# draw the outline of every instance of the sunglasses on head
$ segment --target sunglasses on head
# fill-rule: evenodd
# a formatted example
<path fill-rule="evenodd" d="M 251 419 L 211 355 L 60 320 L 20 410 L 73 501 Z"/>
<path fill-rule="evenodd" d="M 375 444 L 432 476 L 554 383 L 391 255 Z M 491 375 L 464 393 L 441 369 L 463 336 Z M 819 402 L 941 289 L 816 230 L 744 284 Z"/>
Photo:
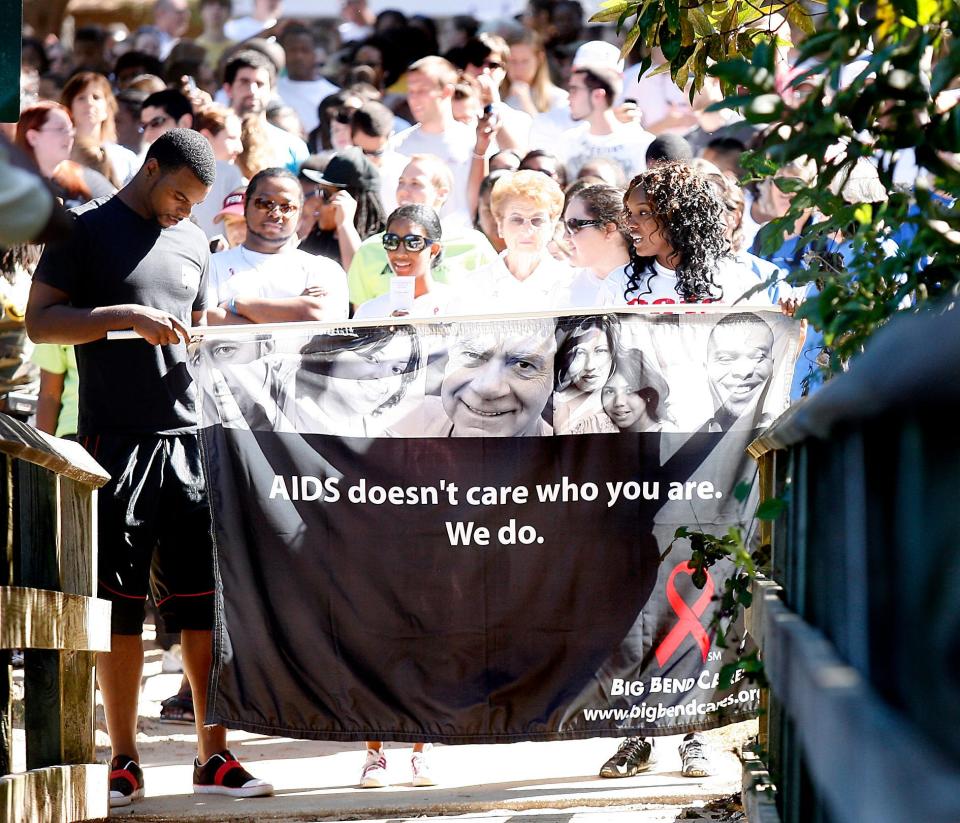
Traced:
<path fill-rule="evenodd" d="M 253 200 L 253 204 L 258 211 L 269 212 L 277 210 L 285 216 L 294 213 L 300 208 L 296 203 L 286 202 L 279 202 L 261 197 L 257 197 Z"/>
<path fill-rule="evenodd" d="M 382 239 L 383 248 L 387 251 L 396 251 L 402 243 L 406 251 L 413 253 L 418 253 L 422 251 L 434 242 L 432 239 L 414 234 L 409 234 L 402 237 L 394 233 L 385 233 Z"/>

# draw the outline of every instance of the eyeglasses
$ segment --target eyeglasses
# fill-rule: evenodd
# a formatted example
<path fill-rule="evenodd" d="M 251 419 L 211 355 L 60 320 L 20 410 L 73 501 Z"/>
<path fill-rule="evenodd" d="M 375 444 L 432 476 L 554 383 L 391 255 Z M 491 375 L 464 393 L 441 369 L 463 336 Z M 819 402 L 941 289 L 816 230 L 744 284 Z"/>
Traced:
<path fill-rule="evenodd" d="M 76 130 L 72 127 L 64 128 L 43 128 L 36 130 L 42 133 L 51 133 L 63 136 L 73 136 L 76 134 Z"/>
<path fill-rule="evenodd" d="M 289 215 L 299 210 L 298 204 L 288 202 L 282 203 L 260 197 L 256 197 L 253 201 L 253 204 L 258 210 L 269 213 L 277 209 L 283 215 Z"/>
<path fill-rule="evenodd" d="M 168 120 L 172 121 L 174 119 L 168 115 L 161 115 L 153 118 L 145 123 L 141 123 L 137 130 L 142 134 L 148 129 L 155 129 L 164 125 Z"/>
<path fill-rule="evenodd" d="M 481 64 L 482 68 L 492 70 L 490 71 L 504 68 L 504 63 L 496 60 L 487 59 Z"/>
<path fill-rule="evenodd" d="M 385 233 L 382 239 L 382 246 L 387 251 L 396 251 L 402 243 L 406 251 L 413 253 L 417 253 L 421 252 L 429 245 L 435 242 L 433 239 L 414 234 L 409 234 L 402 237 L 394 233 Z"/>
<path fill-rule="evenodd" d="M 575 235 L 584 228 L 593 226 L 598 227 L 604 225 L 604 221 L 593 219 L 583 219 L 570 217 L 565 219 L 563 222 L 565 232 L 570 235 Z"/>
<path fill-rule="evenodd" d="M 520 215 L 514 214 L 509 217 L 507 221 L 510 225 L 517 228 L 521 228 L 528 224 L 535 229 L 540 229 L 548 226 L 551 222 L 547 216 L 535 216 L 530 218 L 526 218 Z"/>

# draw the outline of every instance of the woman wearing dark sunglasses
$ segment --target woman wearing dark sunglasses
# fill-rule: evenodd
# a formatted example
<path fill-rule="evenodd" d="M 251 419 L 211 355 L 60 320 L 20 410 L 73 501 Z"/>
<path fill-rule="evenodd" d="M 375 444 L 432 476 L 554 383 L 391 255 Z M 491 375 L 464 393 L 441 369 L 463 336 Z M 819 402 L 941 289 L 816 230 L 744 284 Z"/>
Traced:
<path fill-rule="evenodd" d="M 382 243 L 393 276 L 388 292 L 361 304 L 354 315 L 355 319 L 369 319 L 396 316 L 432 317 L 444 314 L 453 290 L 448 285 L 434 281 L 432 273 L 442 258 L 442 231 L 439 217 L 432 208 L 418 204 L 401 206 L 389 216 Z"/>
<path fill-rule="evenodd" d="M 626 266 L 636 257 L 632 239 L 623 220 L 623 191 L 607 185 L 592 185 L 583 189 L 570 199 L 566 206 L 562 221 L 563 232 L 572 252 L 572 263 L 581 268 L 571 281 L 564 308 L 586 308 L 611 306 L 622 302 Z"/>

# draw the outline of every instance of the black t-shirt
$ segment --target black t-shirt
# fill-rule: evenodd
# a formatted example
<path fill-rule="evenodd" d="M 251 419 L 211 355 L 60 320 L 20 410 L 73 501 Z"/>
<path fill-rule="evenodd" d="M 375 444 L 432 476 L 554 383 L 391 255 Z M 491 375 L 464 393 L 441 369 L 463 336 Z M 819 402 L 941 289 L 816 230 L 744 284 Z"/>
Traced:
<path fill-rule="evenodd" d="M 72 307 L 89 308 L 132 303 L 167 311 L 189 328 L 192 312 L 205 309 L 209 253 L 204 233 L 187 219 L 165 230 L 154 220 L 145 220 L 115 196 L 90 202 L 74 210 L 76 229 L 67 243 L 47 247 L 33 277 L 68 294 Z M 108 434 L 177 434 L 196 431 L 196 392 L 187 369 L 185 344 L 156 346 L 139 339 L 116 341 L 100 340 L 76 346 L 79 377 L 79 433 L 83 435 Z"/>

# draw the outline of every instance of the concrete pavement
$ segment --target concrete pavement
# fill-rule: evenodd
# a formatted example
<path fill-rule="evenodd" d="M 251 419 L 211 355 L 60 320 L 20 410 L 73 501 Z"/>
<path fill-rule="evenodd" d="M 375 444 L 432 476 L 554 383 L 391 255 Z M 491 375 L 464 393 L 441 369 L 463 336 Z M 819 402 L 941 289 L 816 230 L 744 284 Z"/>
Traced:
<path fill-rule="evenodd" d="M 457 820 L 499 823 L 539 811 L 530 823 L 600 823 L 603 815 L 615 815 L 616 822 L 639 818 L 648 823 L 678 820 L 678 813 L 689 809 L 691 820 L 732 820 L 736 817 L 696 816 L 705 803 L 740 791 L 741 767 L 733 749 L 755 732 L 755 723 L 746 723 L 708 734 L 719 749 L 719 774 L 702 780 L 681 777 L 677 737 L 659 738 L 655 749 L 657 762 L 648 772 L 623 780 L 604 780 L 596 776 L 601 765 L 618 747 L 615 739 L 496 745 L 436 746 L 430 756 L 440 786 L 416 789 L 410 785 L 410 744 L 385 744 L 391 785 L 382 789 L 363 790 L 356 787 L 365 754 L 359 744 L 305 741 L 230 732 L 230 747 L 255 775 L 275 784 L 275 797 L 243 800 L 191 793 L 191 766 L 196 740 L 192 727 L 159 723 L 159 701 L 177 690 L 179 675 L 160 674 L 160 651 L 147 653 L 139 742 L 147 797 L 125 809 L 115 809 L 111 817 L 134 821 L 382 819 L 399 820 L 416 816 L 468 815 Z M 110 750 L 101 747 L 97 756 L 108 760 Z M 107 744 L 105 732 L 98 731 L 98 744 Z"/>

